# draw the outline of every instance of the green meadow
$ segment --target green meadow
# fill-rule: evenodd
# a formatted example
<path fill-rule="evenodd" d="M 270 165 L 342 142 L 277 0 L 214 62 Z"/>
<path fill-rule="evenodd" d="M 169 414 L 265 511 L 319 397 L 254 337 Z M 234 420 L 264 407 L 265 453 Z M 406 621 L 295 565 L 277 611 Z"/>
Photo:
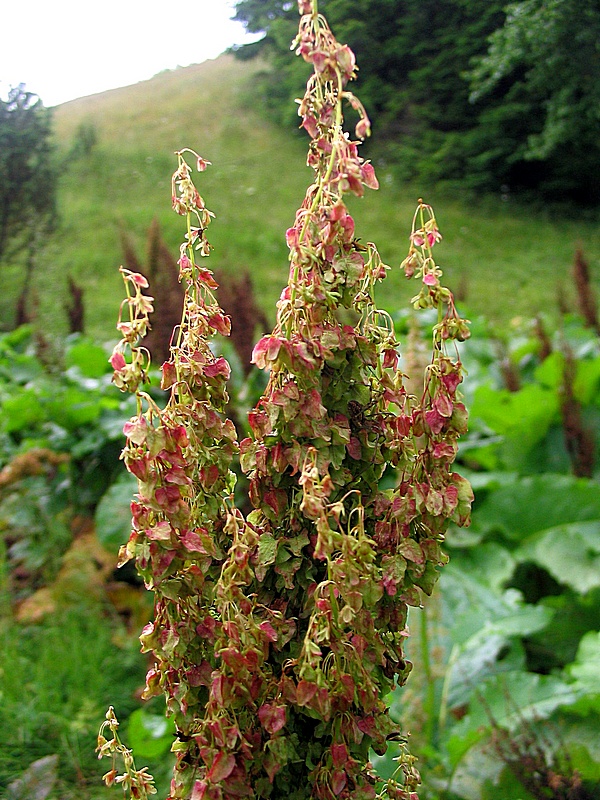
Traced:
<path fill-rule="evenodd" d="M 208 265 L 224 273 L 250 272 L 259 301 L 270 319 L 274 319 L 274 305 L 287 278 L 286 233 L 313 173 L 305 165 L 307 138 L 299 131 L 281 129 L 269 121 L 258 100 L 252 83 L 264 64 L 241 62 L 226 54 L 214 61 L 162 73 L 145 82 L 66 103 L 55 110 L 56 141 L 63 165 L 59 196 L 60 225 L 44 252 L 35 280 L 40 316 L 46 330 L 61 331 L 65 325 L 63 310 L 68 275 L 84 288 L 87 332 L 99 341 L 110 340 L 122 291 L 117 269 L 123 261 L 121 234 L 126 232 L 144 264 L 147 231 L 155 216 L 174 255 L 183 235 L 183 222 L 170 209 L 170 178 L 175 165 L 174 150 L 191 147 L 213 164 L 199 179 L 199 189 L 216 217 L 209 234 L 214 250 Z M 510 197 L 473 197 L 454 190 L 401 185 L 388 165 L 375 161 L 381 188 L 352 203 L 359 238 L 376 242 L 390 273 L 381 294 L 381 305 L 392 312 L 406 305 L 413 291 L 398 267 L 405 255 L 413 211 L 419 195 L 434 206 L 444 238 L 436 254 L 451 286 L 464 299 L 470 315 L 482 315 L 500 327 L 514 318 L 541 315 L 557 318 L 557 296 L 573 308 L 576 300 L 569 276 L 575 248 L 581 246 L 599 285 L 600 235 L 595 214 L 528 206 Z M 94 128 L 98 142 L 87 155 L 68 157 L 82 125 Z"/>

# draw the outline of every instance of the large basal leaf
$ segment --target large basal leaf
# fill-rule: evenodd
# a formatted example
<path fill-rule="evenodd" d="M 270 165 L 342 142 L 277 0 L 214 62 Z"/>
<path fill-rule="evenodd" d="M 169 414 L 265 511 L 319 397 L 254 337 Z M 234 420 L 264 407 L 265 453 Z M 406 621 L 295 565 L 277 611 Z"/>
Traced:
<path fill-rule="evenodd" d="M 600 358 L 596 358 L 592 360 L 581 360 L 577 362 L 577 368 L 574 386 L 574 394 L 576 399 L 581 403 L 585 405 L 594 403 L 598 405 L 600 400 L 599 396 L 600 376 Z"/>
<path fill-rule="evenodd" d="M 576 522 L 546 529 L 528 537 L 514 553 L 516 559 L 522 561 L 530 561 L 544 568 L 560 583 L 569 587 L 582 594 L 600 586 L 600 519 L 587 522 Z"/>
<path fill-rule="evenodd" d="M 445 680 L 445 695 L 448 708 L 466 705 L 472 700 L 483 680 L 494 674 L 524 668 L 525 656 L 519 639 L 543 630 L 553 618 L 553 610 L 545 607 L 524 604 L 518 592 L 510 590 L 501 594 L 470 575 L 453 566 L 442 577 L 442 594 L 446 610 L 446 617 L 454 622 L 449 632 L 452 645 L 450 661 Z M 446 590 L 452 586 L 451 594 Z M 463 597 L 459 600 L 462 591 Z"/>
<path fill-rule="evenodd" d="M 133 751 L 134 755 L 143 759 L 162 757 L 169 751 L 174 740 L 175 728 L 173 720 L 163 715 L 153 714 L 139 707 L 129 716 L 127 732 L 129 745 Z"/>
<path fill-rule="evenodd" d="M 54 422 L 70 431 L 89 424 L 95 422 L 101 413 L 101 404 L 98 397 L 91 393 L 75 387 L 67 387 L 56 392 L 55 396 L 46 401 L 48 417 Z"/>
<path fill-rule="evenodd" d="M 463 800 L 534 800 L 533 796 L 526 790 L 506 765 L 498 752 L 486 742 L 478 742 L 457 766 L 448 781 L 440 782 L 440 789 L 451 793 L 451 797 Z"/>
<path fill-rule="evenodd" d="M 2 428 L 9 433 L 14 433 L 22 431 L 30 433 L 32 428 L 42 421 L 45 417 L 45 411 L 36 393 L 33 389 L 25 389 L 4 400 L 1 407 Z"/>
<path fill-rule="evenodd" d="M 543 474 L 536 476 L 524 478 L 516 483 L 503 486 L 489 493 L 485 500 L 474 510 L 472 529 L 486 531 L 493 529 L 501 530 L 509 539 L 520 540 L 534 533 L 570 523 L 594 520 L 600 520 L 600 491 L 596 482 L 582 478 L 576 478 L 566 475 Z"/>
<path fill-rule="evenodd" d="M 65 360 L 67 368 L 76 367 L 82 375 L 87 378 L 98 378 L 105 374 L 112 371 L 106 351 L 101 346 L 85 340 L 80 340 L 70 345 L 65 354 Z"/>
<path fill-rule="evenodd" d="M 108 550 L 116 553 L 121 545 L 125 543 L 129 537 L 131 530 L 131 514 L 130 505 L 134 494 L 137 490 L 137 480 L 128 474 L 108 489 L 98 504 L 95 515 L 96 534 L 101 544 Z"/>
<path fill-rule="evenodd" d="M 600 631 L 589 631 L 581 638 L 575 661 L 567 667 L 567 672 L 575 681 L 576 688 L 581 691 L 582 696 L 571 709 L 576 713 L 586 716 L 593 712 L 592 716 L 600 714 Z M 600 766 L 600 737 L 597 737 L 597 744 L 599 764 Z"/>
<path fill-rule="evenodd" d="M 580 719 L 569 717 L 556 722 L 556 730 L 559 740 L 568 756 L 572 769 L 577 772 L 583 779 L 600 785 L 600 715 L 596 713 L 591 713 Z"/>
<path fill-rule="evenodd" d="M 483 544 L 451 550 L 452 564 L 462 572 L 485 584 L 494 590 L 499 592 L 513 574 L 516 564 L 514 557 L 510 551 L 495 542 L 484 542 Z"/>
<path fill-rule="evenodd" d="M 572 705 L 577 701 L 581 694 L 575 687 L 552 675 L 546 676 L 520 671 L 498 675 L 494 675 L 479 686 L 469 708 L 469 712 L 454 728 L 447 742 L 447 749 L 452 764 L 456 766 L 472 747 L 489 736 L 494 726 L 513 732 L 525 723 L 537 723 L 547 719 L 559 708 Z"/>
<path fill-rule="evenodd" d="M 506 469 L 520 469 L 526 462 L 529 451 L 544 438 L 551 424 L 557 417 L 559 409 L 557 392 L 535 384 L 528 384 L 516 393 L 505 390 L 497 390 L 485 385 L 477 388 L 470 411 L 470 423 L 472 430 L 489 429 L 503 437 L 503 442 L 492 446 L 497 453 L 502 466 Z"/>

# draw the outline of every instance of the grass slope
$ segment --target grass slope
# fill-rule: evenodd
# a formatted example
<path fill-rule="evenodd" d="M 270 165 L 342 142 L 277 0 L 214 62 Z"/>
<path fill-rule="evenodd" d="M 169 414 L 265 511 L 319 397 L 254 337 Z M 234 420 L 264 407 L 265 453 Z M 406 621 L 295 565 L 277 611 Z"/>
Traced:
<path fill-rule="evenodd" d="M 87 329 L 99 339 L 111 339 L 122 288 L 117 270 L 122 261 L 119 230 L 128 231 L 144 261 L 146 232 L 154 216 L 158 218 L 167 242 L 175 254 L 183 232 L 183 220 L 170 211 L 170 176 L 175 165 L 174 150 L 188 146 L 213 163 L 197 184 L 216 219 L 209 232 L 214 251 L 208 266 L 228 273 L 249 269 L 262 305 L 272 319 L 275 302 L 287 277 L 287 251 L 284 234 L 313 175 L 305 165 L 306 136 L 278 129 L 268 121 L 252 95 L 252 78 L 263 66 L 223 56 L 213 61 L 162 73 L 147 82 L 73 101 L 57 108 L 55 118 L 56 137 L 62 152 L 67 152 L 81 123 L 91 123 L 98 132 L 98 144 L 89 156 L 66 165 L 60 188 L 61 227 L 48 248 L 37 282 L 42 317 L 49 329 L 60 330 L 67 274 L 85 287 Z M 489 198 L 473 205 L 459 196 L 443 196 L 434 191 L 424 198 L 434 205 L 444 237 L 437 254 L 451 287 L 466 289 L 468 310 L 502 324 L 517 315 L 556 314 L 556 291 L 571 293 L 568 276 L 576 243 L 582 242 L 597 280 L 600 260 L 600 232 L 595 224 L 538 212 Z M 357 220 L 357 236 L 377 243 L 383 259 L 392 266 L 380 302 L 391 312 L 405 305 L 415 288 L 407 284 L 398 267 L 405 255 L 415 201 L 422 189 L 399 186 L 386 166 L 376 165 L 382 188 L 351 204 Z"/>

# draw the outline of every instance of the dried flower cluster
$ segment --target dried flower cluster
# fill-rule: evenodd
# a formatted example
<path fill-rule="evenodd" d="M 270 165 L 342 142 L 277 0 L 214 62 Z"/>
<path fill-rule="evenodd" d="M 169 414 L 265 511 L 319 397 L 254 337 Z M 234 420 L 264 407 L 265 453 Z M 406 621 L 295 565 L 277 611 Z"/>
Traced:
<path fill-rule="evenodd" d="M 466 430 L 466 412 L 457 392 L 463 375 L 458 355 L 447 353 L 448 342 L 468 336 L 430 251 L 440 236 L 431 208 L 419 203 L 404 269 L 422 282 L 415 306 L 440 309 L 422 398 L 408 395 L 398 363 L 398 347 L 390 317 L 375 306 L 374 290 L 387 271 L 374 245 L 360 244 L 343 196 L 378 187 L 374 169 L 358 155 L 358 144 L 342 129 L 342 103 L 348 101 L 359 111 L 358 138 L 368 135 L 370 123 L 358 100 L 345 89 L 356 73 L 352 50 L 337 43 L 313 0 L 301 0 L 297 52 L 315 67 L 298 111 L 311 140 L 308 159 L 316 174 L 287 237 L 290 253 L 290 279 L 279 300 L 276 327 L 254 347 L 253 362 L 270 373 L 266 392 L 248 418 L 253 435 L 238 445 L 242 468 L 249 478 L 252 510 L 246 520 L 232 504 L 233 478 L 229 466 L 238 448 L 232 423 L 224 418 L 229 365 L 209 348 L 209 338 L 229 331 L 229 322 L 215 301 L 213 274 L 195 261 L 211 251 L 204 233 L 211 219 L 181 151 L 174 179 L 173 206 L 189 222 L 179 261 L 180 275 L 186 289 L 182 322 L 174 334 L 170 359 L 162 366 L 162 385 L 171 395 L 164 410 L 138 388 L 148 366 L 137 341 L 147 327 L 151 300 L 140 293 L 145 279 L 124 270 L 130 319 L 119 324 L 123 337 L 112 358 L 117 386 L 138 392 L 139 413 L 126 424 L 125 464 L 139 480 L 131 537 L 120 560 L 133 559 L 155 597 L 155 618 L 141 634 L 142 648 L 153 653 L 157 664 L 148 674 L 145 697 L 164 693 L 178 730 L 170 800 L 221 800 L 225 798 L 375 798 L 377 780 L 368 761 L 370 748 L 382 754 L 391 738 L 405 742 L 383 699 L 412 669 L 403 654 L 408 606 L 419 606 L 422 592 L 429 594 L 446 559 L 440 547 L 448 523 L 467 524 L 472 496 L 468 483 L 451 470 L 459 435 Z M 396 777 L 380 790 L 388 797 L 414 800 L 420 777 L 404 745 Z M 381 478 L 392 470 L 398 477 L 395 488 L 380 490 Z M 201 170 L 208 164 L 193 153 Z"/>

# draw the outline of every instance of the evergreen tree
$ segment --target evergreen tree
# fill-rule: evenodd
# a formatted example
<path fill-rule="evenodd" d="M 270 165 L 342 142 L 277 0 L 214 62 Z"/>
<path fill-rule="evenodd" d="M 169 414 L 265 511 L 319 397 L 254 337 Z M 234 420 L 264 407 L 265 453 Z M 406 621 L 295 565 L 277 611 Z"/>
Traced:
<path fill-rule="evenodd" d="M 39 234 L 44 234 L 50 229 L 55 219 L 56 209 L 56 175 L 51 156 L 51 111 L 44 107 L 40 99 L 21 85 L 11 89 L 6 100 L 0 99 L 0 263 L 11 256 L 31 235 L 34 230 Z"/>
<path fill-rule="evenodd" d="M 534 190 L 547 197 L 597 202 L 600 194 L 595 176 L 600 165 L 600 147 L 597 136 L 600 113 L 600 8 L 595 0 L 526 0 L 508 5 L 502 0 L 336 0 L 320 0 L 319 9 L 326 14 L 340 41 L 352 41 L 360 65 L 359 86 L 368 112 L 377 116 L 378 140 L 386 139 L 385 156 L 396 163 L 402 177 L 457 182 L 478 191 Z M 269 58 L 273 68 L 263 79 L 264 103 L 285 123 L 290 124 L 289 102 L 301 78 L 302 64 L 290 63 L 287 53 L 294 30 L 295 3 L 278 0 L 238 0 L 236 17 L 252 32 L 265 31 L 264 39 L 237 52 L 248 57 L 260 52 Z"/>
<path fill-rule="evenodd" d="M 51 132 L 51 113 L 36 95 L 26 91 L 23 84 L 11 89 L 6 100 L 0 99 L 0 267 L 5 267 L 22 260 L 24 252 L 28 253 L 24 271 L 25 281 L 18 289 L 20 302 L 24 304 L 34 267 L 33 256 L 52 229 L 56 220 L 56 195 L 57 173 L 52 155 Z M 14 319 L 4 324 L 14 324 L 19 321 Z"/>
<path fill-rule="evenodd" d="M 490 167 L 509 183 L 537 185 L 545 195 L 566 195 L 584 202 L 600 200 L 597 176 L 600 165 L 600 145 L 598 139 L 600 120 L 600 7 L 596 0 L 527 0 L 507 6 L 505 24 L 491 35 L 487 54 L 477 60 L 471 73 L 472 99 L 482 110 L 479 118 L 480 128 L 494 131 L 495 154 L 490 147 L 482 152 Z"/>

